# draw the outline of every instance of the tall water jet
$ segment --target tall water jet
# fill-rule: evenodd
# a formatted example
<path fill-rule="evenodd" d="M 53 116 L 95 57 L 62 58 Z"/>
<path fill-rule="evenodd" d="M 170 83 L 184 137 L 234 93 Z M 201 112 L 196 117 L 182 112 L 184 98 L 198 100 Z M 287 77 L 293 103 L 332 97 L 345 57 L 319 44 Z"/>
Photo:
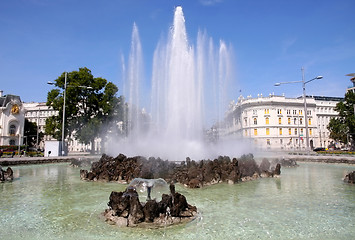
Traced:
<path fill-rule="evenodd" d="M 128 85 L 127 93 L 128 97 L 129 109 L 128 116 L 128 122 L 129 126 L 133 131 L 130 133 L 135 136 L 139 136 L 141 131 L 140 111 L 140 107 L 141 91 L 140 92 L 141 84 L 144 80 L 143 71 L 143 64 L 142 49 L 137 25 L 134 23 L 133 27 L 132 36 L 131 48 L 128 65 L 127 81 L 126 85 Z"/>
<path fill-rule="evenodd" d="M 208 128 L 206 119 L 220 120 L 227 106 L 226 88 L 230 88 L 226 83 L 231 81 L 233 77 L 231 66 L 231 58 L 228 46 L 221 40 L 219 47 L 215 47 L 212 38 L 209 38 L 205 32 L 198 31 L 196 47 L 190 43 L 187 34 L 184 15 L 181 7 L 176 7 L 174 17 L 173 24 L 166 41 L 160 40 L 154 53 L 153 60 L 151 97 L 151 121 L 148 133 L 143 135 L 140 129 L 140 107 L 138 99 L 142 96 L 138 93 L 139 83 L 143 76 L 136 75 L 143 72 L 141 66 L 142 53 L 139 39 L 138 28 L 134 24 L 132 36 L 132 44 L 128 67 L 127 84 L 130 95 L 128 99 L 130 104 L 136 106 L 135 114 L 130 113 L 128 122 L 135 128 L 130 132 L 127 142 L 120 142 L 118 147 L 109 147 L 111 155 L 121 152 L 128 155 L 158 156 L 166 159 L 183 160 L 188 156 L 195 159 L 202 159 L 216 156 L 218 150 L 206 145 L 204 138 L 204 129 Z"/>

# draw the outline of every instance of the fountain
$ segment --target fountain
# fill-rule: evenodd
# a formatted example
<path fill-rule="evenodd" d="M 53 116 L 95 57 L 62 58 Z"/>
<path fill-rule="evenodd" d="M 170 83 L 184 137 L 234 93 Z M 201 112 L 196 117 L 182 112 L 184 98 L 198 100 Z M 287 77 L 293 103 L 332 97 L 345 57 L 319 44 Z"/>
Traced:
<path fill-rule="evenodd" d="M 129 183 L 128 188 L 133 187 L 137 192 L 142 193 L 146 193 L 146 198 L 139 199 L 142 201 L 155 199 L 154 200 L 160 201 L 161 195 L 165 193 L 166 194 L 169 190 L 167 182 L 163 179 L 161 178 L 155 179 L 151 179 L 135 178 Z"/>
<path fill-rule="evenodd" d="M 155 199 L 150 199 L 150 192 L 154 187 L 163 189 L 168 186 L 165 181 L 161 179 L 134 179 L 124 192 L 111 192 L 108 205 L 109 207 L 103 214 L 107 222 L 120 226 L 125 226 L 132 227 L 141 226 L 150 228 L 165 227 L 169 225 L 185 223 L 194 220 L 197 216 L 197 208 L 188 204 L 185 197 L 179 193 L 175 191 L 175 186 L 170 183 L 170 194 L 162 194 L 161 199 L 159 202 Z M 144 203 L 139 200 L 138 188 L 147 190 L 148 198 Z"/>
<path fill-rule="evenodd" d="M 133 26 L 131 51 L 128 62 L 127 71 L 124 64 L 125 80 L 125 93 L 129 102 L 129 111 L 127 120 L 130 130 L 128 137 L 119 141 L 109 141 L 106 153 L 115 156 L 121 153 L 131 156 L 158 156 L 165 159 L 181 161 L 187 157 L 194 159 L 204 159 L 216 157 L 225 153 L 220 152 L 217 145 L 208 145 L 204 139 L 204 128 L 206 128 L 206 119 L 212 119 L 217 122 L 222 120 L 224 111 L 228 105 L 228 89 L 233 90 L 232 51 L 222 39 L 218 47 L 214 46 L 213 40 L 204 33 L 200 31 L 197 36 L 197 46 L 190 44 L 186 31 L 184 14 L 181 7 L 176 7 L 172 26 L 166 41 L 162 40 L 158 43 L 153 59 L 152 75 L 150 99 L 151 117 L 148 125 L 146 119 L 142 120 L 141 100 L 145 95 L 142 90 L 143 72 L 142 49 L 137 25 Z"/>
<path fill-rule="evenodd" d="M 9 166 L 6 170 L 6 171 L 3 170 L 1 166 L 0 167 L 0 182 L 11 181 L 13 180 L 13 171 Z"/>
<path fill-rule="evenodd" d="M 80 169 L 80 176 L 82 180 L 127 183 L 145 192 L 156 184 L 160 192 L 159 194 L 164 192 L 164 180 L 170 182 L 176 182 L 190 188 L 199 188 L 224 182 L 231 184 L 256 179 L 260 177 L 279 177 L 281 173 L 281 165 L 279 160 L 275 160 L 271 163 L 265 158 L 259 166 L 255 160 L 252 154 L 242 155 L 239 159 L 235 158 L 231 159 L 227 156 L 223 157 L 221 156 L 213 160 L 202 160 L 197 162 L 188 158 L 178 164 L 174 162 L 152 157 L 148 159 L 139 156 L 133 157 L 127 157 L 121 154 L 114 158 L 104 154 L 99 161 L 92 164 L 91 171 Z M 157 180 L 148 180 L 150 179 L 159 179 Z"/>

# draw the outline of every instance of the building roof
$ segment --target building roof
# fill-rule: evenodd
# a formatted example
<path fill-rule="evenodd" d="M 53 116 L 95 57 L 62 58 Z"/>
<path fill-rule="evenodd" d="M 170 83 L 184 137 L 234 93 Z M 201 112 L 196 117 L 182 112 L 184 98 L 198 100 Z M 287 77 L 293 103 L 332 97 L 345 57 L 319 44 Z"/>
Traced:
<path fill-rule="evenodd" d="M 334 97 L 318 96 L 306 96 L 306 98 L 314 98 L 315 100 L 330 101 L 335 101 L 339 102 L 344 100 L 344 98 L 338 97 Z"/>
<path fill-rule="evenodd" d="M 16 100 L 20 102 L 21 102 L 21 100 L 19 96 L 9 94 L 1 97 L 0 98 L 0 107 L 6 107 L 7 104 L 12 101 Z"/>

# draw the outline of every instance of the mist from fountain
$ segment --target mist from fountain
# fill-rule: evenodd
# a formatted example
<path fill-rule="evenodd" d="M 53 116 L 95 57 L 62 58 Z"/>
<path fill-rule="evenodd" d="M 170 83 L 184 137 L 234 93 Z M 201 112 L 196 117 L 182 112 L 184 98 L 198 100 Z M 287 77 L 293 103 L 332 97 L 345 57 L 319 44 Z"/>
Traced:
<path fill-rule="evenodd" d="M 206 128 L 206 119 L 213 119 L 215 123 L 221 121 L 228 105 L 228 90 L 234 89 L 231 84 L 234 79 L 232 65 L 232 51 L 223 40 L 219 40 L 219 46 L 215 46 L 212 38 L 208 37 L 206 32 L 199 31 L 197 35 L 197 42 L 196 46 L 190 44 L 187 35 L 184 15 L 181 7 L 176 7 L 173 24 L 169 33 L 167 40 L 160 40 L 154 53 L 151 88 L 151 104 L 150 123 L 148 128 L 145 121 L 142 121 L 141 106 L 139 101 L 142 95 L 140 88 L 143 77 L 143 56 L 137 25 L 133 26 L 131 53 L 129 58 L 126 84 L 130 111 L 128 115 L 128 122 L 132 130 L 127 138 L 114 144 L 112 140 L 108 147 L 108 153 L 114 155 L 120 153 L 131 155 L 154 156 L 174 160 L 183 160 L 187 157 L 198 159 L 210 158 L 220 155 L 219 146 L 206 143 L 204 132 Z"/>

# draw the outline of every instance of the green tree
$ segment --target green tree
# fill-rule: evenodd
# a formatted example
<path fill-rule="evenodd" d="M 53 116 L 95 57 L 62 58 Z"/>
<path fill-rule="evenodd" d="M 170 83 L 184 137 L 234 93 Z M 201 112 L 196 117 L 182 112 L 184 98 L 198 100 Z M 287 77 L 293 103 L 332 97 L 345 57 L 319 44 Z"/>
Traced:
<path fill-rule="evenodd" d="M 103 124 L 114 120 L 114 116 L 121 103 L 119 98 L 115 96 L 118 91 L 117 86 L 103 78 L 99 77 L 94 77 L 88 68 L 79 68 L 79 71 L 73 71 L 67 74 L 66 103 L 64 136 L 66 137 L 73 133 L 75 138 L 86 144 L 92 143 L 92 152 L 95 138 L 100 137 L 107 133 L 108 129 Z M 58 115 L 49 117 L 46 122 L 46 134 L 52 135 L 56 139 L 60 140 L 62 135 L 63 95 L 65 80 L 65 72 L 54 81 L 57 88 L 48 92 L 47 101 L 47 105 L 58 111 Z"/>
<path fill-rule="evenodd" d="M 33 147 L 36 146 L 37 138 L 37 125 L 35 122 L 31 122 L 27 119 L 25 119 L 24 130 L 24 136 L 26 139 L 26 140 L 25 144 L 29 146 L 29 147 Z"/>
<path fill-rule="evenodd" d="M 335 140 L 344 143 L 348 143 L 348 136 L 351 136 L 352 143 L 355 139 L 355 118 L 354 114 L 355 94 L 350 91 L 345 94 L 344 101 L 340 102 L 336 105 L 335 110 L 340 114 L 336 118 L 332 118 L 329 123 L 328 127 L 327 127 L 330 132 L 330 137 Z"/>

